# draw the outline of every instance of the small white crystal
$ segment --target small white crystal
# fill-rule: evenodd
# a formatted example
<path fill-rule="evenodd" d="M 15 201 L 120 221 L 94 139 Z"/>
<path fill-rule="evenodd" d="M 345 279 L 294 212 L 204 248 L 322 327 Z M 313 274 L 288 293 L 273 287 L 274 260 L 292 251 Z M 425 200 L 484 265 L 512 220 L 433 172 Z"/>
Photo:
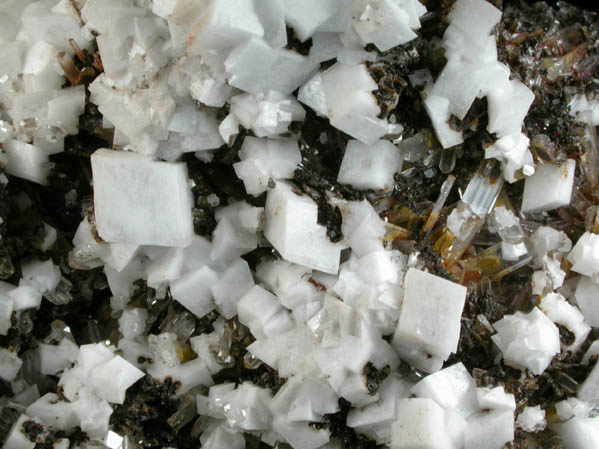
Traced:
<path fill-rule="evenodd" d="M 584 321 L 584 317 L 580 310 L 576 307 L 567 302 L 565 298 L 560 293 L 550 293 L 542 298 L 539 307 L 553 322 L 564 326 L 574 334 L 575 340 L 571 345 L 565 347 L 575 353 L 585 341 L 591 329 L 589 325 Z"/>
<path fill-rule="evenodd" d="M 337 181 L 343 184 L 349 184 L 358 189 L 370 189 L 391 190 L 394 185 L 394 181 L 393 177 L 395 173 L 401 171 L 402 159 L 399 150 L 391 142 L 384 140 L 379 140 L 369 145 L 367 145 L 355 140 L 350 140 L 347 145 L 337 178 Z"/>
<path fill-rule="evenodd" d="M 476 384 L 462 363 L 457 363 L 447 368 L 427 376 L 422 380 L 412 387 L 411 392 L 419 397 L 430 398 L 447 410 L 456 410 L 466 417 L 478 410 L 478 405 L 476 391 Z"/>
<path fill-rule="evenodd" d="M 544 164 L 540 165 L 533 176 L 528 177 L 525 181 L 521 210 L 525 213 L 550 210 L 570 204 L 574 179 L 575 168 L 576 164 L 574 160 L 570 159 L 562 165 Z"/>
<path fill-rule="evenodd" d="M 54 291 L 60 281 L 61 276 L 59 267 L 53 264 L 52 260 L 42 261 L 34 259 L 28 261 L 22 262 L 21 266 L 23 279 L 30 285 L 38 290 L 42 294 Z"/>
<path fill-rule="evenodd" d="M 599 235 L 586 231 L 579 239 L 566 258 L 572 265 L 572 270 L 579 273 L 592 278 L 595 280 L 599 277 Z"/>
<path fill-rule="evenodd" d="M 99 397 L 104 399 L 109 402 L 119 404 L 123 404 L 125 398 L 126 390 L 138 380 L 142 378 L 145 374 L 133 365 L 121 357 L 117 355 L 107 362 L 99 364 L 91 371 L 89 381 L 93 386 Z"/>
<path fill-rule="evenodd" d="M 478 413 L 471 416 L 467 419 L 464 435 L 464 449 L 502 449 L 504 445 L 514 439 L 514 412 L 511 410 L 490 410 L 492 411 Z"/>
<path fill-rule="evenodd" d="M 215 307 L 211 291 L 211 286 L 215 284 L 219 277 L 215 271 L 207 266 L 204 266 L 197 270 L 187 273 L 171 283 L 170 287 L 173 298 L 180 303 L 195 315 L 200 318 L 212 311 Z"/>
<path fill-rule="evenodd" d="M 237 307 L 240 300 L 254 285 L 254 281 L 249 266 L 245 260 L 239 258 L 230 264 L 216 283 L 211 286 L 211 290 L 217 308 L 222 316 L 227 319 L 233 318 L 237 313 Z"/>
<path fill-rule="evenodd" d="M 6 173 L 44 185 L 47 183 L 47 177 L 50 171 L 50 164 L 48 154 L 39 148 L 32 145 L 15 140 L 8 140 L 2 144 L 7 155 L 6 168 Z"/>
<path fill-rule="evenodd" d="M 36 288 L 29 285 L 21 280 L 18 287 L 8 292 L 8 296 L 12 299 L 15 311 L 39 307 L 42 300 L 42 293 Z"/>
<path fill-rule="evenodd" d="M 321 74 L 326 101 L 328 116 L 332 125 L 366 144 L 372 144 L 388 132 L 388 123 L 378 117 L 380 110 L 371 92 L 379 88 L 363 64 L 347 65 L 337 63 Z"/>
<path fill-rule="evenodd" d="M 3 446 L 3 449 L 34 449 L 36 442 L 32 441 L 23 433 L 22 429 L 24 423 L 32 419 L 28 416 L 22 413 L 12 426 L 9 431 Z M 37 422 L 40 420 L 34 420 Z"/>
<path fill-rule="evenodd" d="M 237 176 L 242 179 L 247 192 L 252 195 L 257 196 L 268 189 L 269 180 L 286 179 L 292 178 L 297 167 L 301 160 L 301 155 L 297 142 L 271 139 L 261 139 L 249 136 L 244 139 L 243 144 L 239 152 L 240 162 L 233 164 Z"/>
<path fill-rule="evenodd" d="M 48 375 L 55 375 L 66 368 L 70 368 L 72 364 L 77 358 L 79 351 L 79 347 L 68 338 L 63 338 L 58 345 L 49 345 L 40 343 L 38 346 L 40 357 L 40 373 Z"/>
<path fill-rule="evenodd" d="M 541 409 L 538 405 L 534 407 L 525 407 L 523 411 L 519 414 L 516 421 L 522 429 L 528 432 L 537 432 L 542 430 L 546 427 L 547 423 L 545 419 L 545 410 Z"/>

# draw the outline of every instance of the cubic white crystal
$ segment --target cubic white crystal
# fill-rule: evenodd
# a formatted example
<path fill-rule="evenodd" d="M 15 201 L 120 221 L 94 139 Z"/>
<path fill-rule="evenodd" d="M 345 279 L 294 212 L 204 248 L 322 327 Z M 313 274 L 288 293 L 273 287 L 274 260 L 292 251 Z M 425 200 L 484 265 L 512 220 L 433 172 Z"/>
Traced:
<path fill-rule="evenodd" d="M 451 11 L 448 15 L 451 25 L 459 28 L 466 32 L 472 40 L 478 40 L 487 36 L 493 28 L 501 19 L 502 12 L 490 3 L 484 0 L 459 0 L 453 7 Z M 472 18 L 476 17 L 476 23 L 473 23 Z"/>
<path fill-rule="evenodd" d="M 215 307 L 211 291 L 211 286 L 215 284 L 219 277 L 215 271 L 207 266 L 205 266 L 197 270 L 187 273 L 171 283 L 170 287 L 173 298 L 180 303 L 195 315 L 200 318 L 212 311 Z"/>
<path fill-rule="evenodd" d="M 148 314 L 145 308 L 125 308 L 119 320 L 119 329 L 124 338 L 134 338 L 143 335 L 146 327 L 146 322 L 148 318 Z"/>
<path fill-rule="evenodd" d="M 302 42 L 308 39 L 324 24 L 338 14 L 346 7 L 342 0 L 284 0 L 285 10 L 285 20 L 294 30 L 298 37 Z"/>
<path fill-rule="evenodd" d="M 535 265 L 538 267 L 542 266 L 544 256 L 549 253 L 564 253 L 569 252 L 572 248 L 572 243 L 566 234 L 562 231 L 558 231 L 555 229 L 548 226 L 541 226 L 535 230 L 532 236 L 532 241 L 535 254 Z"/>
<path fill-rule="evenodd" d="M 402 159 L 398 148 L 390 142 L 385 140 L 379 140 L 369 145 L 367 145 L 355 140 L 350 140 L 347 145 L 337 178 L 337 181 L 343 184 L 349 184 L 358 189 L 366 189 L 391 190 L 394 185 L 394 173 L 401 171 Z"/>
<path fill-rule="evenodd" d="M 258 339 L 278 335 L 290 330 L 293 324 L 288 313 L 282 306 L 278 298 L 274 295 L 256 284 L 240 299 L 237 305 L 238 317 L 240 322 L 250 328 L 253 335 Z"/>
<path fill-rule="evenodd" d="M 463 143 L 463 138 L 461 133 L 452 129 L 449 125 L 449 120 L 451 115 L 450 110 L 450 103 L 448 99 L 444 97 L 432 95 L 425 92 L 424 105 L 433 125 L 437 137 L 443 148 L 448 148 Z"/>
<path fill-rule="evenodd" d="M 459 412 L 464 416 L 468 416 L 478 410 L 478 405 L 476 393 L 476 384 L 462 363 L 458 363 L 435 373 L 429 375 L 412 387 L 411 392 L 417 396 L 432 399 L 446 410 L 454 410 Z"/>
<path fill-rule="evenodd" d="M 152 245 L 185 247 L 191 243 L 193 233 L 191 213 L 191 195 L 189 190 L 186 165 L 178 163 L 155 162 L 138 154 L 99 149 L 91 157 L 94 185 L 94 208 L 98 232 L 103 239 L 112 242 L 122 242 Z"/>
<path fill-rule="evenodd" d="M 229 82 L 232 86 L 254 94 L 272 89 L 288 95 L 309 79 L 317 66 L 310 59 L 295 52 L 285 49 L 272 49 L 263 39 L 250 39 L 236 47 L 229 55 L 225 61 L 225 68 L 230 75 Z"/>
<path fill-rule="evenodd" d="M 23 363 L 23 361 L 14 353 L 5 348 L 0 348 L 0 378 L 8 382 L 13 381 L 16 377 Z"/>
<path fill-rule="evenodd" d="M 50 171 L 50 164 L 48 154 L 39 148 L 32 145 L 15 140 L 9 140 L 3 143 L 3 147 L 7 155 L 6 170 L 7 173 L 43 185 L 47 185 L 47 177 Z"/>
<path fill-rule="evenodd" d="M 22 430 L 24 422 L 32 420 L 30 419 L 32 418 L 22 413 L 12 426 L 9 431 L 3 446 L 3 449 L 34 449 L 36 443 L 28 438 Z"/>
<path fill-rule="evenodd" d="M 40 366 L 40 373 L 47 375 L 55 375 L 66 368 L 70 368 L 72 364 L 77 358 L 79 351 L 79 347 L 68 338 L 63 338 L 58 345 L 39 344 Z"/>
<path fill-rule="evenodd" d="M 585 323 L 584 316 L 578 308 L 572 305 L 559 293 L 549 293 L 541 299 L 539 307 L 553 322 L 564 326 L 574 334 L 575 339 L 573 343 L 569 345 L 564 345 L 566 349 L 576 352 L 585 341 L 591 329 L 589 324 Z"/>
<path fill-rule="evenodd" d="M 525 213 L 550 210 L 570 204 L 574 179 L 574 175 L 576 163 L 574 160 L 570 159 L 561 165 L 545 164 L 538 166 L 535 174 L 526 179 L 523 194 L 521 211 Z"/>
<path fill-rule="evenodd" d="M 194 25 L 191 27 L 187 42 L 188 53 L 195 54 L 233 47 L 237 43 L 245 42 L 253 37 L 263 37 L 264 29 L 256 13 L 254 2 L 245 2 L 239 3 L 232 0 L 215 0 L 208 5 L 196 19 Z"/>
<path fill-rule="evenodd" d="M 283 133 L 287 131 L 289 125 L 294 121 L 302 121 L 305 117 L 305 112 L 297 100 L 292 96 L 286 96 L 279 92 L 272 90 L 266 92 L 257 94 L 242 94 L 236 95 L 230 98 L 231 112 L 246 129 L 252 129 L 257 137 L 275 136 Z"/>
<path fill-rule="evenodd" d="M 168 126 L 168 130 L 185 137 L 182 142 L 182 148 L 184 152 L 199 151 L 219 148 L 224 142 L 220 135 L 216 115 L 210 111 L 199 109 L 191 105 L 186 105 L 177 108 L 170 120 Z"/>
<path fill-rule="evenodd" d="M 22 262 L 21 267 L 23 279 L 41 293 L 51 292 L 56 288 L 60 281 L 61 276 L 59 267 L 54 265 L 51 259 L 44 261 L 33 259 L 31 260 Z"/>
<path fill-rule="evenodd" d="M 51 393 L 47 393 L 28 406 L 26 412 L 29 416 L 34 416 L 42 421 L 45 425 L 53 427 L 60 430 L 69 430 L 78 425 L 79 423 L 71 403 L 59 399 L 58 395 Z"/>
<path fill-rule="evenodd" d="M 413 398 L 409 399 L 399 399 L 397 403 L 398 415 L 397 419 L 392 425 L 391 449 L 410 449 L 414 448 L 425 449 L 453 449 L 446 430 L 445 412 L 436 402 L 431 399 L 419 398 Z"/>
<path fill-rule="evenodd" d="M 286 179 L 292 178 L 297 167 L 301 160 L 301 155 L 297 142 L 271 139 L 261 139 L 249 136 L 245 138 L 239 153 L 241 162 L 233 164 L 237 176 L 242 179 L 247 192 L 252 195 L 257 196 L 267 190 L 269 180 Z"/>
<path fill-rule="evenodd" d="M 56 97 L 48 102 L 48 109 L 47 118 L 49 123 L 60 128 L 66 134 L 78 134 L 79 116 L 84 112 L 86 96 L 84 86 L 77 86 L 61 90 Z"/>
<path fill-rule="evenodd" d="M 456 352 L 460 333 L 460 320 L 465 301 L 467 291 L 465 287 L 431 274 L 410 267 L 405 277 L 403 303 L 397 328 L 393 338 L 393 345 L 400 356 L 420 369 L 426 370 L 425 364 L 414 356 L 413 351 L 418 350 L 429 358 L 436 357 L 445 360 L 452 352 Z"/>
<path fill-rule="evenodd" d="M 266 221 L 264 235 L 286 260 L 328 273 L 334 274 L 338 272 L 340 253 L 342 248 L 339 243 L 332 243 L 327 235 L 326 228 L 317 223 L 318 208 L 315 202 L 306 195 L 300 193 L 296 193 L 291 185 L 283 182 L 277 182 L 276 187 L 268 192 L 265 210 Z"/>
<path fill-rule="evenodd" d="M 464 434 L 464 449 L 502 449 L 504 445 L 514 439 L 514 412 L 511 410 L 490 410 L 492 411 L 478 413 L 471 416 L 467 419 L 467 423 Z"/>
<path fill-rule="evenodd" d="M 337 63 L 321 74 L 326 101 L 328 116 L 332 125 L 368 145 L 373 143 L 388 132 L 388 123 L 384 120 L 378 118 L 380 109 L 372 92 L 378 88 L 377 84 L 371 77 L 367 69 L 363 64 L 347 65 Z"/>
<path fill-rule="evenodd" d="M 224 217 L 219 220 L 212 236 L 212 249 L 210 254 L 210 258 L 215 261 L 228 262 L 240 256 L 253 250 L 257 247 L 257 239 L 256 235 L 248 232 L 233 225 L 228 218 Z"/>
<path fill-rule="evenodd" d="M 242 434 L 237 432 L 229 427 L 225 423 L 213 429 L 203 432 L 200 437 L 200 441 L 202 445 L 202 448 L 211 449 L 219 449 L 223 448 L 234 449 L 245 449 L 245 441 Z"/>
<path fill-rule="evenodd" d="M 111 403 L 122 404 L 125 398 L 126 390 L 138 380 L 144 376 L 144 373 L 121 357 L 117 355 L 107 362 L 97 365 L 90 373 L 90 381 L 93 385 L 98 395 L 102 398 Z"/>
<path fill-rule="evenodd" d="M 579 239 L 566 258 L 572 265 L 572 270 L 579 273 L 592 278 L 595 280 L 599 277 L 599 235 L 586 231 Z"/>
<path fill-rule="evenodd" d="M 599 423 L 595 417 L 575 417 L 562 423 L 553 424 L 552 428 L 557 432 L 565 446 L 565 447 L 579 449 L 595 449 L 599 444 Z"/>
<path fill-rule="evenodd" d="M 507 135 L 499 139 L 492 145 L 485 149 L 485 159 L 494 158 L 502 162 L 504 177 L 508 182 L 512 183 L 517 180 L 514 176 L 515 171 L 521 169 L 528 162 L 529 150 L 528 152 L 529 140 L 523 133 L 518 133 L 513 135 Z"/>
<path fill-rule="evenodd" d="M 325 117 L 327 116 L 327 106 L 323 86 L 321 74 L 317 73 L 308 81 L 301 86 L 298 92 L 298 96 L 297 97 L 299 101 L 308 106 L 320 116 Z"/>
<path fill-rule="evenodd" d="M 240 300 L 254 285 L 254 281 L 249 266 L 245 260 L 239 258 L 230 264 L 216 283 L 211 286 L 211 290 L 217 308 L 222 316 L 227 319 L 231 319 L 237 314 L 238 304 Z"/>
<path fill-rule="evenodd" d="M 559 330 L 542 311 L 535 307 L 532 311 L 526 314 L 518 312 L 512 315 L 506 315 L 500 320 L 492 324 L 497 332 L 492 338 L 502 352 L 505 363 L 509 366 L 520 369 L 528 369 L 537 375 L 542 373 L 548 366 L 554 355 L 560 352 L 560 345 Z"/>
<path fill-rule="evenodd" d="M 42 293 L 36 288 L 29 285 L 21 280 L 18 287 L 8 292 L 7 295 L 13 300 L 13 307 L 15 311 L 39 307 L 42 300 Z"/>
<path fill-rule="evenodd" d="M 491 90 L 488 95 L 488 104 L 489 122 L 487 128 L 489 132 L 495 133 L 500 137 L 521 132 L 522 125 L 525 117 L 535 97 L 534 93 L 526 86 L 521 82 L 517 80 L 513 80 L 499 88 Z"/>
<path fill-rule="evenodd" d="M 363 1 L 354 3 L 354 7 L 358 13 L 353 17 L 352 24 L 353 28 L 364 45 L 372 43 L 381 51 L 386 51 L 393 47 L 403 44 L 417 37 L 416 33 L 410 27 L 415 24 L 409 24 L 410 18 L 409 14 L 402 8 L 411 3 L 409 2 L 402 2 L 403 4 L 389 0 L 380 0 L 378 1 Z M 416 18 L 417 25 L 413 28 L 418 28 L 420 24 Z"/>

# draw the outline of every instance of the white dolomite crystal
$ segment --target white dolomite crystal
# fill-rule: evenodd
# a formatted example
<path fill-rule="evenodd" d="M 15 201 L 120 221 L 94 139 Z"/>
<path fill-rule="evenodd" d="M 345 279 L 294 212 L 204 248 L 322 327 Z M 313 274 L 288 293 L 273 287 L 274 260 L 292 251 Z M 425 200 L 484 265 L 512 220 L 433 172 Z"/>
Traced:
<path fill-rule="evenodd" d="M 340 254 L 342 247 L 339 243 L 332 243 L 326 233 L 326 228 L 317 223 L 317 204 L 305 194 L 297 193 L 291 185 L 284 182 L 277 182 L 276 187 L 268 192 L 265 210 L 266 223 L 264 235 L 287 261 L 299 264 L 328 273 L 336 274 L 338 271 Z"/>
<path fill-rule="evenodd" d="M 402 359 L 425 371 L 432 372 L 439 370 L 443 361 L 447 359 L 451 353 L 456 351 L 460 333 L 460 318 L 465 302 L 467 288 L 431 274 L 410 267 L 405 277 L 403 303 L 396 331 L 393 338 L 393 346 Z"/>
<path fill-rule="evenodd" d="M 188 185 L 187 170 L 185 164 L 160 162 L 132 153 L 99 149 L 91 157 L 94 182 L 94 204 L 96 223 L 99 235 L 108 242 L 120 242 L 137 244 L 184 247 L 190 245 L 192 237 L 191 196 Z"/>
<path fill-rule="evenodd" d="M 367 145 L 355 140 L 350 140 L 347 145 L 337 179 L 341 184 L 349 184 L 358 189 L 391 190 L 394 184 L 394 173 L 401 171 L 402 159 L 399 150 L 391 142 L 384 140 L 379 140 L 370 145 Z"/>
<path fill-rule="evenodd" d="M 574 173 L 576 164 L 574 160 L 570 159 L 561 165 L 545 164 L 538 166 L 535 174 L 526 179 L 524 188 L 521 211 L 525 213 L 543 211 L 553 209 L 570 204 L 574 179 Z"/>
<path fill-rule="evenodd" d="M 555 324 L 536 306 L 530 313 L 517 312 L 512 315 L 507 315 L 492 325 L 497 332 L 492 338 L 503 354 L 504 361 L 508 365 L 520 369 L 528 369 L 535 374 L 541 374 L 548 366 L 554 355 L 560 352 L 560 344 L 559 331 Z"/>

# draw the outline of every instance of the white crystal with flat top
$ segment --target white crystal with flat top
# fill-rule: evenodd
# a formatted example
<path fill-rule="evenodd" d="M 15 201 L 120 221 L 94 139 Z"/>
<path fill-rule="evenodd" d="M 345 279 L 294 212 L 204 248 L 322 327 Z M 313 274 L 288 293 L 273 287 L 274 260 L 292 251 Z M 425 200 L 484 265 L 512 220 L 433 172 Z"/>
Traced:
<path fill-rule="evenodd" d="M 99 149 L 91 157 L 94 186 L 94 208 L 98 233 L 107 242 L 123 242 L 147 245 L 184 247 L 191 244 L 193 232 L 191 212 L 192 204 L 188 182 L 186 165 L 181 163 L 157 162 L 139 154 Z"/>
<path fill-rule="evenodd" d="M 418 368 L 429 372 L 438 370 L 440 366 L 433 370 L 424 360 L 436 358 L 443 360 L 447 359 L 451 353 L 456 351 L 460 333 L 460 320 L 466 297 L 467 291 L 465 287 L 434 275 L 411 267 L 405 276 L 403 305 L 396 331 L 393 338 L 393 346 L 402 358 Z M 415 354 L 416 350 L 420 355 Z"/>
<path fill-rule="evenodd" d="M 269 191 L 267 198 L 265 210 L 266 221 L 265 230 L 265 236 L 286 260 L 328 273 L 334 274 L 338 273 L 340 253 L 343 245 L 336 243 L 332 243 L 329 238 L 325 227 L 317 223 L 318 208 L 315 202 L 305 194 L 297 190 L 290 184 L 283 182 L 278 182 L 275 188 Z"/>

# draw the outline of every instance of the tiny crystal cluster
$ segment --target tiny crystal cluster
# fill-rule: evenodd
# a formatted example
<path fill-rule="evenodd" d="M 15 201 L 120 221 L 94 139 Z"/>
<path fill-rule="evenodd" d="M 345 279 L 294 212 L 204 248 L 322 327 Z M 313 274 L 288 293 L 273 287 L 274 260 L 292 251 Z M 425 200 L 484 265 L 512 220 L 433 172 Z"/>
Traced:
<path fill-rule="evenodd" d="M 4 449 L 286 449 L 599 449 L 599 15 L 565 3 L 479 0 L 0 0 L 0 443 Z"/>

